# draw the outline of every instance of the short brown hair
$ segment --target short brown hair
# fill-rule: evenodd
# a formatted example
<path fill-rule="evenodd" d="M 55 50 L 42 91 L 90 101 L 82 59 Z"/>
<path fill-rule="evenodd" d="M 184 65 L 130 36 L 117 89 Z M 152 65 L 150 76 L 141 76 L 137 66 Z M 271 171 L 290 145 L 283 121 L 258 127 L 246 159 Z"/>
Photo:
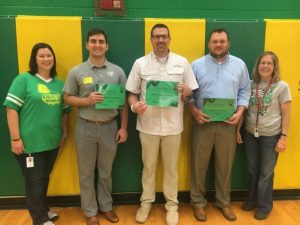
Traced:
<path fill-rule="evenodd" d="M 163 28 L 167 29 L 168 35 L 169 37 L 170 35 L 170 34 L 168 26 L 164 24 L 160 23 L 156 24 L 152 27 L 151 32 L 151 37 L 153 37 L 153 33 L 154 29 L 159 28 Z"/>
<path fill-rule="evenodd" d="M 227 30 L 223 28 L 215 28 L 217 29 L 213 29 L 209 35 L 208 41 L 210 41 L 211 37 L 214 33 L 223 33 L 224 32 L 226 34 L 228 42 L 230 41 L 229 34 Z"/>
<path fill-rule="evenodd" d="M 107 35 L 104 30 L 103 30 L 99 28 L 95 27 L 91 29 L 90 29 L 87 34 L 86 43 L 90 42 L 89 41 L 89 38 L 94 35 L 102 34 L 104 36 L 106 44 L 107 42 L 108 44 L 108 40 Z"/>

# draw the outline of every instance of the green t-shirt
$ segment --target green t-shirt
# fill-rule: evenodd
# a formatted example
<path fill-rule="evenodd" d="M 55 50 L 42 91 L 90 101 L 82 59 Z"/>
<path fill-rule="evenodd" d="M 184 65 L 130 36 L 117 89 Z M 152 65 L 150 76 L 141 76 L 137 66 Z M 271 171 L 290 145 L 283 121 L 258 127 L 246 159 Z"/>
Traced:
<path fill-rule="evenodd" d="M 63 82 L 55 78 L 46 81 L 38 75 L 34 76 L 26 72 L 16 77 L 11 85 L 4 103 L 4 105 L 17 111 L 19 115 L 19 125 L 20 133 L 25 149 L 25 153 L 29 153 L 40 152 L 50 150 L 58 147 L 59 145 L 62 134 L 62 116 L 64 111 L 69 111 L 70 107 L 63 104 L 62 90 L 63 86 Z"/>

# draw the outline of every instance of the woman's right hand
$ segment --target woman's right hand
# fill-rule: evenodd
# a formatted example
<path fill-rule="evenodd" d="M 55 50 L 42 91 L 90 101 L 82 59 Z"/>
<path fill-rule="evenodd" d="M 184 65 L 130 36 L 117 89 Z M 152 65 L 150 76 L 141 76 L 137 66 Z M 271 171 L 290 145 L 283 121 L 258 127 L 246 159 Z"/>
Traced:
<path fill-rule="evenodd" d="M 20 139 L 16 141 L 11 141 L 12 151 L 14 154 L 19 155 L 24 153 L 24 148 L 23 144 L 22 139 Z"/>

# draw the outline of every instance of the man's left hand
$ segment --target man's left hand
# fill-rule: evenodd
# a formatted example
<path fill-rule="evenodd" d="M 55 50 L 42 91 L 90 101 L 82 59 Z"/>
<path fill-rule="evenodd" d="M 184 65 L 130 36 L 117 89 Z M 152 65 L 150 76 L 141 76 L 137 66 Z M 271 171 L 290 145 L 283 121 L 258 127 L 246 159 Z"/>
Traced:
<path fill-rule="evenodd" d="M 177 86 L 178 93 L 179 92 L 182 96 L 183 98 L 191 96 L 192 92 L 192 90 L 187 84 L 183 83 L 179 83 Z"/>
<path fill-rule="evenodd" d="M 238 113 L 236 113 L 232 115 L 232 117 L 225 121 L 227 123 L 231 125 L 237 125 L 240 119 L 242 114 Z"/>
<path fill-rule="evenodd" d="M 245 110 L 245 106 L 241 106 L 243 105 L 239 106 L 238 105 L 236 113 L 233 114 L 232 117 L 225 121 L 223 121 L 231 125 L 237 125 L 243 114 Z"/>

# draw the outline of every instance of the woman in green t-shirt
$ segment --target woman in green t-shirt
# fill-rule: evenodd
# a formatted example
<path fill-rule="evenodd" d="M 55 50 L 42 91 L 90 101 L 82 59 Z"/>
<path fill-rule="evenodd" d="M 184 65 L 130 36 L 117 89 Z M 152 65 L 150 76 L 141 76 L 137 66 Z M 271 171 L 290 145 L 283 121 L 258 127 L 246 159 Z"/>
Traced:
<path fill-rule="evenodd" d="M 34 225 L 54 225 L 52 221 L 58 218 L 57 214 L 49 209 L 46 198 L 49 180 L 49 176 L 51 172 L 59 149 L 63 144 L 67 134 L 67 117 L 70 107 L 64 105 L 62 95 L 63 82 L 56 78 L 56 61 L 54 52 L 50 45 L 43 43 L 38 43 L 33 46 L 29 63 L 29 71 L 19 75 L 14 80 L 11 85 L 4 103 L 6 107 L 8 124 L 11 138 L 11 149 L 15 156 L 22 170 L 25 181 L 25 191 L 28 209 Z"/>

